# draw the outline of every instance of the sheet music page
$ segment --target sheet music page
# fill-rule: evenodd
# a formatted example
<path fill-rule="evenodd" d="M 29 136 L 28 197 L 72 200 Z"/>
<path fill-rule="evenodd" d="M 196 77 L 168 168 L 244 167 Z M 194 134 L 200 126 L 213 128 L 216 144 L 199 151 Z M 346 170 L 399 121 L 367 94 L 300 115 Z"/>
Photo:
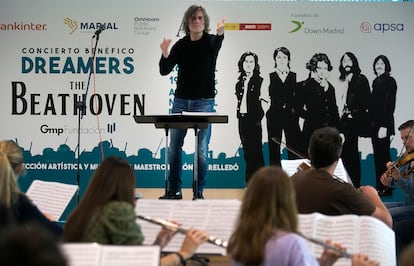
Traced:
<path fill-rule="evenodd" d="M 299 214 L 298 224 L 298 228 L 299 232 L 303 234 L 304 236 L 320 240 L 324 240 L 326 236 L 318 235 L 317 229 L 318 227 L 318 222 L 320 217 L 324 217 L 319 213 L 312 213 L 310 214 Z M 310 248 L 317 257 L 322 253 L 323 249 L 322 247 L 309 241 L 308 240 L 308 244 Z"/>
<path fill-rule="evenodd" d="M 298 170 L 298 166 L 303 162 L 309 165 L 310 165 L 310 163 L 309 159 L 296 159 L 294 160 L 281 160 L 281 166 L 284 171 L 290 176 L 294 175 Z"/>
<path fill-rule="evenodd" d="M 299 231 L 305 235 L 322 241 L 331 240 L 340 244 L 347 248 L 347 252 L 352 254 L 357 253 L 362 253 L 367 254 L 370 258 L 378 261 L 383 265 L 387 265 L 392 266 L 396 265 L 395 245 L 394 232 L 385 224 L 381 221 L 373 217 L 367 216 L 347 215 L 329 216 L 318 213 L 310 214 L 299 214 Z M 309 242 L 309 246 L 318 258 L 324 249 L 320 246 Z M 335 265 L 338 266 L 347 266 L 351 265 L 350 259 L 340 258 Z"/>
<path fill-rule="evenodd" d="M 302 163 L 306 163 L 306 164 L 310 165 L 310 163 L 309 159 L 296 159 L 294 160 L 281 160 L 281 166 L 286 172 L 289 176 L 291 176 L 295 174 L 298 170 L 298 166 Z M 346 170 L 343 164 L 342 159 L 339 159 L 338 163 L 336 169 L 335 167 L 334 175 L 345 182 L 350 183 L 350 179 L 349 178 Z"/>
<path fill-rule="evenodd" d="M 102 248 L 100 263 L 99 266 L 121 266 L 136 265 L 155 266 L 159 266 L 160 258 L 160 246 L 130 246 L 108 245 L 103 245 Z"/>
<path fill-rule="evenodd" d="M 136 265 L 155 266 L 159 266 L 160 258 L 160 246 L 138 246 L 102 245 L 95 243 L 65 243 L 60 245 L 63 253 L 66 257 L 68 262 L 68 266 L 117 266 Z"/>
<path fill-rule="evenodd" d="M 101 254 L 102 246 L 96 243 L 65 243 L 60 245 L 63 253 L 67 259 L 68 263 L 68 266 L 99 266 L 99 262 Z"/>
<path fill-rule="evenodd" d="M 341 158 L 340 158 L 334 172 L 334 175 L 341 179 L 345 182 L 353 184 L 343 164 L 343 162 Z"/>
<path fill-rule="evenodd" d="M 77 185 L 66 184 L 62 183 L 45 181 L 38 180 L 34 180 L 27 191 L 26 194 L 42 212 L 45 212 L 53 216 L 54 218 L 59 219 L 62 215 L 68 204 L 75 194 L 78 188 Z"/>
<path fill-rule="evenodd" d="M 206 116 L 217 115 L 217 113 L 215 112 L 196 112 L 182 111 L 181 113 L 182 115 L 197 116 Z"/>
<path fill-rule="evenodd" d="M 373 217 L 369 216 L 362 216 L 360 222 L 359 230 L 360 230 L 359 248 L 359 252 L 367 254 L 370 254 L 370 257 L 378 261 L 383 265 L 388 265 L 392 266 L 397 265 L 396 259 L 395 242 L 395 235 L 394 231 L 389 228 L 386 224 L 379 220 Z"/>
<path fill-rule="evenodd" d="M 207 231 L 210 235 L 218 238 L 222 240 L 227 241 L 233 230 L 238 213 L 241 204 L 239 200 L 185 200 L 175 201 L 153 200 L 139 199 L 137 205 L 136 210 L 138 214 L 151 217 L 164 219 L 170 221 L 174 221 L 180 224 L 182 228 L 187 229 L 193 227 Z M 137 221 L 141 226 L 145 239 L 145 244 L 152 244 L 161 227 L 139 219 Z M 199 247 L 196 253 L 213 254 L 225 254 L 225 249 L 221 247 L 208 243 Z M 177 251 L 181 246 L 184 236 L 181 234 L 176 234 L 168 246 L 164 248 L 164 251 L 171 252 Z"/>

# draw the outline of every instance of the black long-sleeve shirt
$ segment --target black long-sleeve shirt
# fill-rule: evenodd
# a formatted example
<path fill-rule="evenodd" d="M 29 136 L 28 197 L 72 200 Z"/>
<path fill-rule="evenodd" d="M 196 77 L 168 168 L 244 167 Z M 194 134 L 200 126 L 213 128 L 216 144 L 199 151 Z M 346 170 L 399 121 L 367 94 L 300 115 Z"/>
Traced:
<path fill-rule="evenodd" d="M 17 197 L 17 201 L 11 207 L 15 222 L 20 225 L 21 224 L 26 224 L 35 223 L 45 228 L 53 234 L 58 237 L 62 236 L 63 230 L 57 222 L 53 222 L 46 218 L 43 214 L 31 201 L 26 195 L 22 193 L 18 193 Z"/>
<path fill-rule="evenodd" d="M 397 85 L 395 79 L 388 74 L 384 74 L 375 79 L 372 84 L 372 91 L 371 104 L 369 110 L 371 114 L 373 123 L 374 135 L 376 134 L 381 126 L 387 128 L 387 136 L 395 135 L 394 114 L 396 101 Z"/>
<path fill-rule="evenodd" d="M 177 41 L 172 47 L 168 58 L 161 57 L 159 64 L 160 75 L 168 75 L 177 64 L 178 66 L 177 86 L 175 92 L 176 97 L 187 99 L 214 98 L 215 96 L 215 76 L 216 60 L 224 38 L 224 35 L 213 35 L 204 33 L 201 39 L 193 42 L 188 35 Z"/>

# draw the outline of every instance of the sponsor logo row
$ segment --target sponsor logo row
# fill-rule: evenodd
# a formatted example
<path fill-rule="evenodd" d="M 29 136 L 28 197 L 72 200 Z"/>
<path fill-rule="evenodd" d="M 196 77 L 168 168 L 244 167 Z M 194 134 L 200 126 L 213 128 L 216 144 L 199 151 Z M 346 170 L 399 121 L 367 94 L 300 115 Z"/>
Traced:
<path fill-rule="evenodd" d="M 65 17 L 62 24 L 66 26 L 67 34 L 71 35 L 77 33 L 91 33 L 104 30 L 119 30 L 120 27 L 118 21 L 96 22 L 79 21 L 73 18 Z M 342 26 L 322 26 L 309 23 L 305 21 L 291 20 L 291 27 L 285 30 L 289 33 L 318 34 L 341 34 L 345 33 L 345 28 Z M 359 30 L 363 33 L 372 33 L 376 32 L 380 33 L 397 32 L 404 32 L 404 23 L 400 22 L 372 22 L 364 21 L 360 23 Z M 25 22 L 13 22 L 9 23 L 0 23 L 0 31 L 48 31 L 48 24 L 43 23 Z M 148 35 L 156 30 L 161 18 L 135 17 L 133 22 L 134 26 L 134 33 L 138 35 Z M 272 23 L 233 23 L 226 23 L 225 26 L 226 30 L 235 31 L 272 31 Z"/>

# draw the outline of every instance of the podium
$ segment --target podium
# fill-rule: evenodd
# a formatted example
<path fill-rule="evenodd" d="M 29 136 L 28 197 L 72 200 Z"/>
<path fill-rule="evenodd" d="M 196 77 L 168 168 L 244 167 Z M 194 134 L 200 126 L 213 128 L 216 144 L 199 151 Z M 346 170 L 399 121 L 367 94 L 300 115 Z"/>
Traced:
<path fill-rule="evenodd" d="M 168 172 L 167 168 L 169 162 L 168 157 L 168 137 L 169 129 L 174 128 L 172 129 L 178 128 L 187 129 L 191 128 L 194 129 L 195 137 L 194 165 L 193 172 L 193 200 L 195 200 L 197 195 L 198 185 L 198 130 L 207 128 L 210 123 L 228 123 L 228 115 L 217 115 L 216 113 L 194 112 L 184 112 L 180 113 L 167 115 L 150 115 L 134 116 L 134 120 L 139 124 L 147 123 L 154 124 L 156 128 L 163 128 L 165 131 L 165 166 L 166 166 L 164 175 L 165 195 L 167 195 L 168 189 Z"/>

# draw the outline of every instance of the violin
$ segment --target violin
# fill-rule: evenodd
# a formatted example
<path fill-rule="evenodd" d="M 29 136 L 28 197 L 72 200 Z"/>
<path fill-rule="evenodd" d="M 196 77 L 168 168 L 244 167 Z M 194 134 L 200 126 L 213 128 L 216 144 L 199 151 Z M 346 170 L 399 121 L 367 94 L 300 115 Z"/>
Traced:
<path fill-rule="evenodd" d="M 308 163 L 304 162 L 303 162 L 299 164 L 297 168 L 298 173 L 300 171 L 306 171 L 310 169 L 311 167 Z"/>
<path fill-rule="evenodd" d="M 414 152 L 410 152 L 412 153 L 408 153 L 401 157 L 397 160 L 393 162 L 391 166 L 389 166 L 387 170 L 387 174 L 388 176 L 392 176 L 392 169 L 395 168 L 399 168 L 405 165 L 414 161 Z M 401 173 L 402 178 L 406 178 L 414 171 L 414 167 L 410 166 L 409 166 L 407 170 Z"/>

